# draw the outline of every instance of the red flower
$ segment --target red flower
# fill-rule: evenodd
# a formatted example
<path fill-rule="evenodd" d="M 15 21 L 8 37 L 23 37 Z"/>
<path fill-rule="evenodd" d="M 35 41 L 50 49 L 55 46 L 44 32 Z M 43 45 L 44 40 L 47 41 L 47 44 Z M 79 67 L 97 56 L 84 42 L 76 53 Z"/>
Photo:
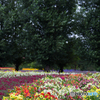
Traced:
<path fill-rule="evenodd" d="M 27 93 L 30 91 L 26 89 L 24 92 Z"/>
<path fill-rule="evenodd" d="M 55 98 L 55 96 L 51 95 L 52 98 Z"/>
<path fill-rule="evenodd" d="M 20 87 L 16 86 L 15 85 L 16 91 L 19 91 L 20 89 Z"/>
<path fill-rule="evenodd" d="M 35 92 L 37 89 L 37 87 L 34 87 Z"/>
<path fill-rule="evenodd" d="M 55 99 L 58 99 L 56 96 Z"/>
<path fill-rule="evenodd" d="M 26 89 L 24 92 L 24 95 L 25 97 L 30 96 L 29 90 Z"/>
<path fill-rule="evenodd" d="M 49 97 L 47 96 L 49 95 L 45 95 L 45 98 Z"/>
<path fill-rule="evenodd" d="M 47 94 L 51 95 L 50 91 L 49 93 L 48 91 Z"/>
<path fill-rule="evenodd" d="M 44 93 L 42 93 L 40 94 L 44 96 Z"/>

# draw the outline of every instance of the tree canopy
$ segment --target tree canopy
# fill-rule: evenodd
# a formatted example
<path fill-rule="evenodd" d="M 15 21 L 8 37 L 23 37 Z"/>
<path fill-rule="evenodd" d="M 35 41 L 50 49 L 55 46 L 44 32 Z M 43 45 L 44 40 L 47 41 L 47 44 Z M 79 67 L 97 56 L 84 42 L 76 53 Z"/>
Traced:
<path fill-rule="evenodd" d="M 72 60 L 71 55 L 73 54 L 73 50 L 72 43 L 70 43 L 70 39 L 69 39 L 68 35 L 71 34 L 71 30 L 73 26 L 71 26 L 73 22 L 72 21 L 74 12 L 76 9 L 76 2 L 72 0 L 68 1 L 59 0 L 59 1 L 54 0 L 49 2 L 48 0 L 42 0 L 40 1 L 33 1 L 31 5 L 26 10 L 27 14 L 30 16 L 31 24 L 27 23 L 26 24 L 24 28 L 27 30 L 24 34 L 28 34 L 26 38 L 29 40 L 26 44 L 31 48 L 32 48 L 33 53 L 34 51 L 33 55 L 38 62 L 43 64 L 45 67 L 47 66 L 51 67 L 55 65 L 53 64 L 57 64 L 59 67 L 61 71 L 63 71 L 62 69 L 68 62 Z M 66 44 L 66 41 L 68 41 L 68 44 Z M 32 29 L 28 29 L 28 27 L 30 28 Z M 71 5 L 73 6 L 70 6 Z"/>
<path fill-rule="evenodd" d="M 10 63 L 14 63 L 16 66 L 16 70 L 18 70 L 20 64 L 26 61 L 29 62 L 37 61 L 40 65 L 41 63 L 43 68 L 44 67 L 45 71 L 48 65 L 49 70 L 50 68 L 54 68 L 54 66 L 58 66 L 59 69 L 62 73 L 64 66 L 65 66 L 70 63 L 74 64 L 78 64 L 77 60 L 78 62 L 79 58 L 82 62 L 83 60 L 94 63 L 98 66 L 100 66 L 100 52 L 99 48 L 100 42 L 99 36 L 100 14 L 100 5 L 99 0 L 67 0 L 26 0 L 0 0 L 0 32 L 0 66 L 4 66 L 5 65 L 9 62 Z M 79 39 L 80 38 L 74 39 L 69 37 L 71 36 L 70 35 L 74 34 L 82 35 L 84 37 Z M 79 5 L 80 7 L 79 11 L 77 11 Z M 24 61 L 23 57 L 25 57 Z M 97 67 L 98 69 L 99 71 L 99 67 Z"/>

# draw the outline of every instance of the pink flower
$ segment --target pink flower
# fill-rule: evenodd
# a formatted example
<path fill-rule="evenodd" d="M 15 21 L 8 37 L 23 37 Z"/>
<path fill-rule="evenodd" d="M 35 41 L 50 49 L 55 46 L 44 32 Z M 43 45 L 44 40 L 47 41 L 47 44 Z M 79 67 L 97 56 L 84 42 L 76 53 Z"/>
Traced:
<path fill-rule="evenodd" d="M 60 78 L 63 80 L 66 78 L 62 77 Z"/>
<path fill-rule="evenodd" d="M 78 89 L 78 85 L 76 85 L 76 89 Z"/>

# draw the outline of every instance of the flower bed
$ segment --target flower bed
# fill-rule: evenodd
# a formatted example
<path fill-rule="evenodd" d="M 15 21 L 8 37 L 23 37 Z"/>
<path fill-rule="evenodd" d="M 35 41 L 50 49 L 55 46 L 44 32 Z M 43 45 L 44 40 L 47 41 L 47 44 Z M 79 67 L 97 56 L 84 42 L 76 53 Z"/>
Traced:
<path fill-rule="evenodd" d="M 95 74 L 89 73 L 83 74 L 79 74 L 71 73 L 73 74 L 63 73 L 59 74 L 55 73 L 45 73 L 41 72 L 41 75 L 32 75 L 32 73 L 28 75 L 23 74 L 22 76 L 22 71 L 19 77 L 17 74 L 19 74 L 17 71 L 16 75 L 12 77 L 4 76 L 1 78 L 1 82 L 0 83 L 2 82 L 2 87 L 1 89 L 6 91 L 6 93 L 2 94 L 3 98 L 3 99 L 0 100 L 91 100 L 100 100 L 100 73 L 93 73 Z M 81 93 L 97 92 L 97 96 L 95 95 L 91 96 L 87 95 L 88 96 L 80 95 L 78 97 L 78 95 L 71 97 L 70 93 L 72 92 Z M 13 75 L 15 75 L 15 74 L 14 72 Z M 27 84 L 22 84 L 25 83 Z M 15 86 L 14 88 L 12 87 Z M 10 86 L 11 84 L 11 88 Z M 8 93 L 7 91 L 8 89 Z"/>
<path fill-rule="evenodd" d="M 0 71 L 8 70 L 9 71 L 15 71 L 15 68 L 11 67 L 0 67 Z"/>
<path fill-rule="evenodd" d="M 45 77 L 46 74 L 59 74 L 54 72 L 50 73 L 38 72 L 24 72 L 18 71 L 20 72 L 14 71 L 7 71 L 3 72 L 5 71 L 0 71 L 0 100 L 2 100 L 3 95 L 6 95 L 7 93 L 7 89 L 13 89 L 13 86 L 19 86 L 23 84 L 24 83 L 32 83 L 34 79 L 35 80 L 36 80 L 40 78 Z"/>

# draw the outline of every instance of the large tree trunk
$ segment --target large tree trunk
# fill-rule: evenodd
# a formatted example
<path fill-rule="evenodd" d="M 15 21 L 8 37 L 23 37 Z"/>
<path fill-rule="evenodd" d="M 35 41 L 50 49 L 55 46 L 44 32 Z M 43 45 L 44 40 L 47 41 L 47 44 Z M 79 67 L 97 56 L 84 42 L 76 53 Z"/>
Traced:
<path fill-rule="evenodd" d="M 18 71 L 19 69 L 20 64 L 15 64 L 15 70 Z"/>
<path fill-rule="evenodd" d="M 63 72 L 63 66 L 61 65 L 59 65 L 60 69 L 59 68 L 59 73 L 62 72 Z"/>
<path fill-rule="evenodd" d="M 49 66 L 47 66 L 43 69 L 45 70 L 43 71 L 50 72 L 50 70 Z"/>
<path fill-rule="evenodd" d="M 18 71 L 19 70 L 19 66 L 20 66 L 22 62 L 22 58 L 20 57 L 21 58 L 17 58 L 15 62 L 15 70 Z"/>
<path fill-rule="evenodd" d="M 76 67 L 77 65 L 75 63 L 75 70 L 76 72 Z"/>

